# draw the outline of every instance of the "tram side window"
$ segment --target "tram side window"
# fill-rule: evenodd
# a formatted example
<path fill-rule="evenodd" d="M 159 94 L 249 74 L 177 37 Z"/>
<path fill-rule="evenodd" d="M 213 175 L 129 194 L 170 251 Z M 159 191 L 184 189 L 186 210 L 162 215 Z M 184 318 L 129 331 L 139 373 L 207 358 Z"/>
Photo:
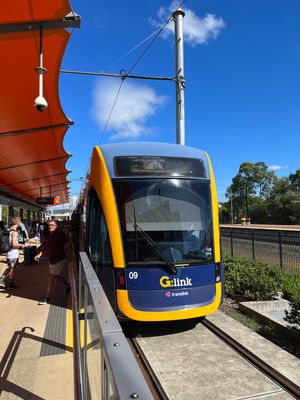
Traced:
<path fill-rule="evenodd" d="M 111 248 L 109 236 L 106 222 L 104 214 L 98 197 L 96 192 L 93 188 L 89 193 L 88 226 L 88 253 L 91 261 L 94 265 L 101 266 L 113 266 L 112 259 Z"/>

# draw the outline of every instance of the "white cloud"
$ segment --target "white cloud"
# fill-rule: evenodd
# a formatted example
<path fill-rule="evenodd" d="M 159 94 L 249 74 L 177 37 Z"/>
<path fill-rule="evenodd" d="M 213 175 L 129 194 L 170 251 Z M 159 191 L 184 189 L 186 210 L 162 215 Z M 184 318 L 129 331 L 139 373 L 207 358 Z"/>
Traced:
<path fill-rule="evenodd" d="M 125 138 L 128 139 L 137 139 L 143 136 L 151 135 L 151 129 L 146 125 L 148 118 L 152 116 L 160 110 L 167 100 L 167 96 L 159 96 L 152 88 L 126 80 L 122 87 L 108 124 L 107 131 L 110 132 L 112 140 Z M 93 92 L 93 99 L 92 116 L 102 131 L 106 123 L 117 94 L 120 85 L 120 81 L 114 80 L 108 80 L 106 81 L 98 81 Z"/>
<path fill-rule="evenodd" d="M 219 18 L 212 14 L 206 14 L 204 18 L 199 17 L 190 9 L 184 7 L 185 16 L 183 20 L 184 38 L 185 42 L 193 46 L 206 43 L 211 39 L 216 39 L 219 35 L 222 29 L 224 29 L 226 25 L 223 19 L 220 16 Z M 149 21 L 156 27 L 161 26 L 171 14 L 178 6 L 178 1 L 173 1 L 169 8 L 162 7 L 158 10 L 157 15 L 157 20 L 153 20 Z M 164 34 L 166 38 L 167 37 L 174 32 L 174 22 L 170 21 L 165 28 Z"/>
<path fill-rule="evenodd" d="M 288 166 L 273 165 L 269 165 L 271 166 L 268 166 L 268 170 L 273 171 L 277 171 L 285 169 L 288 169 Z"/>

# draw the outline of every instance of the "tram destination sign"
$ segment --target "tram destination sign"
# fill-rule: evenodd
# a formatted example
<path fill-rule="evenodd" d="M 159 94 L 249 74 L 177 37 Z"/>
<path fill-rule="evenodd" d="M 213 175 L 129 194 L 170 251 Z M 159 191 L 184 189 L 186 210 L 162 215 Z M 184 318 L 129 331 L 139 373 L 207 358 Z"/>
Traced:
<path fill-rule="evenodd" d="M 37 204 L 42 204 L 53 205 L 54 203 L 54 197 L 37 197 Z"/>

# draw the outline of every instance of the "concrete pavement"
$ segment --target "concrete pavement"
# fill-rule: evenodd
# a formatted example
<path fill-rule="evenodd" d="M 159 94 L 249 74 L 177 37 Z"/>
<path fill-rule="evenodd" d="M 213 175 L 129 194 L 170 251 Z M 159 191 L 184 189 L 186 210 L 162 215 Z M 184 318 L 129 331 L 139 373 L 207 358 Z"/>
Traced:
<path fill-rule="evenodd" d="M 58 283 L 54 293 L 52 305 L 38 305 L 38 301 L 43 296 L 47 281 L 48 269 L 46 261 L 26 266 L 21 264 L 16 270 L 15 283 L 20 287 L 12 291 L 0 290 L 0 361 L 0 399 L 58 399 L 73 399 L 73 356 L 70 348 L 66 348 L 66 328 L 64 334 L 57 334 L 55 324 L 66 327 L 59 318 L 66 318 L 68 314 L 66 307 L 67 300 L 64 288 Z M 59 312 L 60 317 L 54 322 L 50 322 L 52 331 L 49 331 L 49 315 Z M 0 274 L 6 269 L 5 257 L 0 255 Z M 46 352 L 42 349 L 46 346 L 54 351 Z M 19 261 L 23 261 L 22 254 Z"/>

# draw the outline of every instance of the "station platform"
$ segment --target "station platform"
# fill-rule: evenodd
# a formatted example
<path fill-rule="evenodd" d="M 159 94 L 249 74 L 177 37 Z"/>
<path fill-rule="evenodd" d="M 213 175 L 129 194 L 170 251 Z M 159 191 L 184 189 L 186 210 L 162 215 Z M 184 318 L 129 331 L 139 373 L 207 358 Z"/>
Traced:
<path fill-rule="evenodd" d="M 30 399 L 34 400 L 49 399 L 73 399 L 73 370 L 71 304 L 70 294 L 67 296 L 63 285 L 57 282 L 50 304 L 38 305 L 38 301 L 43 297 L 47 285 L 48 269 L 47 261 L 43 261 L 29 265 L 22 264 L 23 258 L 22 253 L 19 260 L 20 264 L 16 269 L 15 282 L 19 287 L 10 291 L 0 288 L 0 319 L 1 323 L 0 358 L 0 399 Z M 0 256 L 0 275 L 6 270 L 6 256 Z"/>

